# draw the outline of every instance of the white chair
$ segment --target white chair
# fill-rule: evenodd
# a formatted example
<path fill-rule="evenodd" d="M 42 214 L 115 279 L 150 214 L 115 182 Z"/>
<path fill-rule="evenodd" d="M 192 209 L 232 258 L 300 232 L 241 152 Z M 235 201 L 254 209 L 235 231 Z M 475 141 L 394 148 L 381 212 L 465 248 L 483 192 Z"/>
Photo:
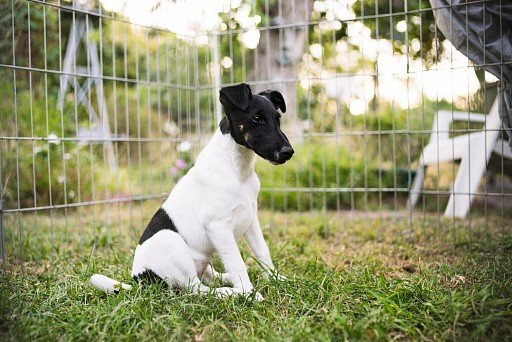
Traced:
<path fill-rule="evenodd" d="M 501 122 L 499 115 L 499 96 L 498 94 L 488 115 L 464 112 L 438 111 L 432 127 L 429 143 L 425 146 L 420 157 L 416 175 L 409 196 L 407 207 L 412 209 L 418 201 L 424 179 L 426 166 L 450 161 L 461 160 L 460 166 L 455 180 L 453 184 L 452 192 L 444 214 L 446 216 L 465 217 L 469 211 L 471 204 L 492 152 L 502 155 L 507 158 L 512 159 L 512 152 L 505 141 L 498 138 Z M 452 138 L 449 137 L 450 124 L 455 121 L 466 121 L 484 123 L 482 131 L 470 133 Z"/>

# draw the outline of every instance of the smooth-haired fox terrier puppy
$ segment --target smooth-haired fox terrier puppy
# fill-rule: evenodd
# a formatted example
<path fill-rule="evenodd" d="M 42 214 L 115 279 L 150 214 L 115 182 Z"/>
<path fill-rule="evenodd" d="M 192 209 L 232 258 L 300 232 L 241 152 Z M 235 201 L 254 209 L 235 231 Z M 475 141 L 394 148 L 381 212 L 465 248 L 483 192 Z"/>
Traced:
<path fill-rule="evenodd" d="M 286 112 L 286 105 L 283 96 L 277 91 L 269 90 L 253 95 L 248 84 L 243 83 L 238 85 L 225 87 L 220 90 L 220 101 L 226 114 L 221 121 L 219 127 L 210 141 L 198 156 L 196 163 L 176 185 L 162 206 L 155 214 L 144 231 L 136 248 L 131 274 L 135 280 L 143 277 L 160 278 L 170 286 L 188 288 L 197 294 L 212 292 L 221 297 L 236 294 L 249 294 L 254 290 L 237 244 L 237 238 L 243 235 L 267 277 L 275 273 L 268 247 L 264 239 L 257 216 L 257 198 L 261 184 L 254 170 L 255 154 L 274 164 L 284 164 L 295 153 L 289 141 L 280 128 L 280 112 Z M 91 279 L 93 285 L 108 292 L 115 292 L 120 285 L 126 286 L 102 275 L 94 275 Z M 215 251 L 219 255 L 227 273 L 219 274 L 209 265 Z M 229 283 L 234 287 L 209 288 L 207 284 L 216 276 Z M 263 300 L 262 294 L 254 293 L 256 300 Z"/>

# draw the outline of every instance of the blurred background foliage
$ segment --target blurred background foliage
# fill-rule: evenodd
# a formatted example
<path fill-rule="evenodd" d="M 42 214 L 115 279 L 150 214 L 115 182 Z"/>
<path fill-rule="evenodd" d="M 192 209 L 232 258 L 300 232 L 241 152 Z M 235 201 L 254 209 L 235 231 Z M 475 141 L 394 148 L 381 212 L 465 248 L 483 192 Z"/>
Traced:
<path fill-rule="evenodd" d="M 257 29 L 272 26 L 281 2 L 273 0 L 246 1 L 220 15 L 219 35 L 208 34 L 207 44 L 160 29 L 149 29 L 124 22 L 89 16 L 92 26 L 87 32 L 87 38 L 98 44 L 108 116 L 112 134 L 118 141 L 114 143 L 118 168 L 110 170 L 101 144 L 76 140 L 80 128 L 92 128 L 94 124 L 85 108 L 77 104 L 76 93 L 68 91 L 62 109 L 57 104 L 61 76 L 54 70 L 61 70 L 70 28 L 78 15 L 49 6 L 18 0 L 0 3 L 0 92 L 2 102 L 0 136 L 23 139 L 2 139 L 0 145 L 3 195 L 7 208 L 64 204 L 83 201 L 152 194 L 165 194 L 188 168 L 216 125 L 215 116 L 216 95 L 213 86 L 212 69 L 219 68 L 222 84 L 245 81 L 250 78 L 261 50 L 247 47 L 243 35 L 246 29 L 237 13 L 245 10 Z M 360 189 L 391 188 L 408 189 L 422 145 L 426 145 L 434 113 L 441 108 L 482 110 L 483 102 L 477 95 L 462 102 L 453 103 L 421 96 L 416 106 L 402 109 L 395 101 L 379 97 L 379 72 L 377 58 L 367 58 L 361 44 L 354 39 L 358 34 L 368 34 L 373 40 L 388 41 L 393 53 L 417 61 L 425 68 L 435 65 L 443 51 L 443 37 L 435 30 L 433 17 L 426 0 L 407 1 L 407 15 L 402 1 L 305 1 L 303 8 L 311 9 L 305 47 L 300 60 L 294 67 L 300 81 L 296 83 L 297 122 L 303 134 L 292 137 L 298 153 L 288 164 L 275 168 L 260 160 L 257 165 L 264 190 L 261 195 L 260 206 L 281 210 L 338 209 L 360 209 L 376 206 L 391 207 L 404 204 L 407 191 L 365 191 Z M 371 97 L 363 111 L 354 115 L 350 100 L 330 96 L 323 76 L 342 75 L 367 76 L 371 79 Z M 221 66 L 212 65 L 212 37 L 218 37 Z M 88 65 L 87 55 L 82 52 L 77 58 L 77 65 Z M 441 182 L 434 174 L 434 185 L 448 190 L 449 182 Z M 340 191 L 314 192 L 315 188 L 334 188 Z M 96 103 L 97 92 L 91 87 L 91 103 Z M 191 143 L 187 149 L 178 143 L 184 141 Z M 77 83 L 85 82 L 86 78 L 78 75 Z M 344 63 L 340 58 L 350 58 L 350 63 Z M 30 73 L 27 68 L 38 69 Z"/>

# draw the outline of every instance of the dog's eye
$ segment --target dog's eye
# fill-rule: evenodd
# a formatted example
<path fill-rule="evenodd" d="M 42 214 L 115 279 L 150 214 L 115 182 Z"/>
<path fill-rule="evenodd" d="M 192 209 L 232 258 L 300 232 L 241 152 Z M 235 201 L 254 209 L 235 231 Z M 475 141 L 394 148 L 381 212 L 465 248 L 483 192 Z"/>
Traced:
<path fill-rule="evenodd" d="M 260 114 L 255 114 L 254 116 L 253 114 L 252 120 L 257 123 L 261 124 L 265 122 L 263 118 Z"/>

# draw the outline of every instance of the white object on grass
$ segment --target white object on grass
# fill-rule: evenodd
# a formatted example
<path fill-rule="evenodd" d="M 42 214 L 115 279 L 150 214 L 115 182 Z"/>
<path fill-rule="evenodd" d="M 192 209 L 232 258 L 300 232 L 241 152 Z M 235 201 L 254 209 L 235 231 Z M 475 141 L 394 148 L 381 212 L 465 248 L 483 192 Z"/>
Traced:
<path fill-rule="evenodd" d="M 119 293 L 120 289 L 127 290 L 131 290 L 131 285 L 125 284 L 100 274 L 94 274 L 90 279 L 91 284 L 95 287 L 101 290 L 110 294 Z"/>
<path fill-rule="evenodd" d="M 489 115 L 465 112 L 439 111 L 436 116 L 432 128 L 429 142 L 424 148 L 419 160 L 419 166 L 410 192 L 410 196 L 407 204 L 409 209 L 413 208 L 418 201 L 423 183 L 426 166 L 457 160 L 462 160 L 458 172 L 453 184 L 452 192 L 444 214 L 447 217 L 465 217 L 468 213 L 480 181 L 484 173 L 491 154 L 496 153 L 512 160 L 512 153 L 503 140 L 498 137 L 501 126 L 501 121 L 499 115 L 499 93 L 489 113 Z M 479 122 L 484 124 L 482 131 L 458 136 L 453 138 L 449 138 L 450 124 L 455 121 Z"/>

